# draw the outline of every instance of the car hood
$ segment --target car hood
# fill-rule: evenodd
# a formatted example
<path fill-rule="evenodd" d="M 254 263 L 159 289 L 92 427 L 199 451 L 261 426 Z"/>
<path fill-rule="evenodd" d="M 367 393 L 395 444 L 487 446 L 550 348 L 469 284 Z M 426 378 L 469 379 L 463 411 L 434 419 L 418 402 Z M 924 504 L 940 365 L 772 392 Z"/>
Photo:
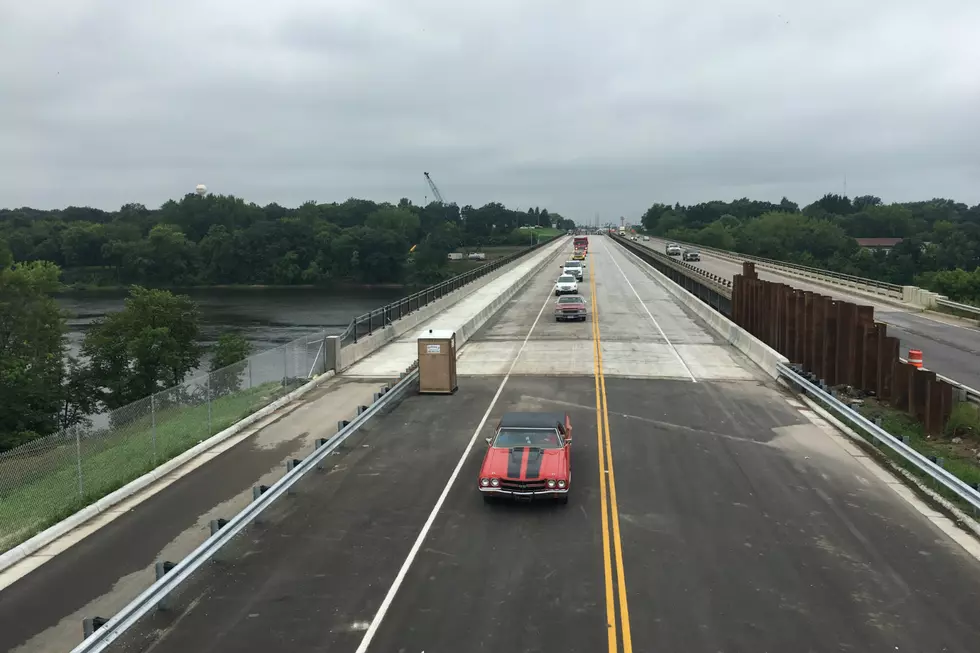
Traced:
<path fill-rule="evenodd" d="M 567 457 L 565 449 L 542 449 L 531 447 L 497 448 L 493 447 L 488 449 L 481 471 L 481 477 L 494 477 L 527 480 L 567 477 Z"/>

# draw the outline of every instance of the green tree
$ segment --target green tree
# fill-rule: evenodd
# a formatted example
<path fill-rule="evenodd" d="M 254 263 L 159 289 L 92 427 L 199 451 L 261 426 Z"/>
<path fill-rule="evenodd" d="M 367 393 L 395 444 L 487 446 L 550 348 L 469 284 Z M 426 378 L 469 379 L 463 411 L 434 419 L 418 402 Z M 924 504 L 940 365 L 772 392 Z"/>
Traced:
<path fill-rule="evenodd" d="M 60 286 L 59 269 L 54 263 L 41 261 L 13 265 L 8 248 L 4 244 L 0 249 L 0 398 L 0 451 L 17 446 L 33 438 L 56 430 L 63 391 L 61 384 L 65 320 L 51 296 Z"/>
<path fill-rule="evenodd" d="M 212 396 L 221 396 L 240 390 L 248 363 L 247 359 L 252 351 L 252 344 L 240 333 L 232 332 L 221 334 L 211 349 L 210 372 L 210 389 Z"/>
<path fill-rule="evenodd" d="M 109 315 L 97 322 L 85 336 L 82 351 L 90 360 L 92 370 L 101 383 L 100 401 L 106 408 L 114 409 L 182 382 L 187 373 L 198 365 L 202 352 L 199 343 L 199 312 L 197 306 L 186 296 L 135 286 L 131 291 L 123 310 Z"/>

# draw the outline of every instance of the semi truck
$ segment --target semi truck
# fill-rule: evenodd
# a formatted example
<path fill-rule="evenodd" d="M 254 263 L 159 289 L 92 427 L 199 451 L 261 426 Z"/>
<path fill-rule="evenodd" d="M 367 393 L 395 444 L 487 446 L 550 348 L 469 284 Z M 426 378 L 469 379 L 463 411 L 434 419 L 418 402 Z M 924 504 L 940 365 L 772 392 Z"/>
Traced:
<path fill-rule="evenodd" d="M 576 250 L 580 249 L 586 251 L 588 250 L 588 236 L 575 236 L 573 241 L 573 245 Z"/>

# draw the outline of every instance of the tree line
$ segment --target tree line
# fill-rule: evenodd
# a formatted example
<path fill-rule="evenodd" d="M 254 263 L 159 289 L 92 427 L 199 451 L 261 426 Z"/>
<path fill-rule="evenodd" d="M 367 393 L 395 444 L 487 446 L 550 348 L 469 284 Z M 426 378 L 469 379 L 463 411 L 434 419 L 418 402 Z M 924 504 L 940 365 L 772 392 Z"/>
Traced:
<path fill-rule="evenodd" d="M 368 284 L 389 283 L 429 283 L 448 276 L 447 254 L 457 248 L 531 244 L 532 235 L 523 226 L 571 228 L 574 223 L 547 209 L 512 210 L 495 201 L 478 208 L 433 202 L 421 207 L 404 198 L 395 204 L 353 198 L 341 203 L 320 204 L 310 201 L 294 209 L 272 204 L 263 207 L 233 196 L 190 194 L 151 210 L 141 204 L 128 204 L 113 212 L 81 206 L 49 211 L 27 208 L 0 210 L 0 236 L 17 262 L 50 261 L 62 269 L 64 283 L 91 286 L 124 286 L 137 283 L 151 287 L 215 285 L 281 285 L 322 284 L 337 280 Z"/>
<path fill-rule="evenodd" d="M 802 208 L 784 197 L 779 203 L 741 199 L 730 202 L 714 201 L 685 206 L 656 203 L 642 215 L 642 227 L 652 234 L 732 251 L 811 266 L 902 285 L 917 285 L 948 296 L 955 301 L 980 304 L 980 204 L 971 206 L 948 199 L 886 204 L 876 196 L 851 197 L 827 193 L 820 199 Z M 889 253 L 861 248 L 856 238 L 903 238 Z"/>
<path fill-rule="evenodd" d="M 521 226 L 574 227 L 570 221 L 545 209 L 511 210 L 496 202 L 478 208 L 436 204 L 419 207 L 404 199 L 396 205 L 353 199 L 338 205 L 307 203 L 296 209 L 249 204 L 233 196 L 187 196 L 153 211 L 132 203 L 115 212 L 73 207 L 55 212 L 30 209 L 0 210 L 0 397 L 0 452 L 60 430 L 87 424 L 91 415 L 115 409 L 181 383 L 207 353 L 212 371 L 239 362 L 249 355 L 249 343 L 238 334 L 223 334 L 208 353 L 200 347 L 199 307 L 187 296 L 173 293 L 162 286 L 210 284 L 282 284 L 321 283 L 339 279 L 369 283 L 437 280 L 449 274 L 447 253 L 460 246 L 530 245 L 534 232 Z M 124 309 L 98 320 L 85 334 L 79 357 L 68 356 L 66 316 L 52 297 L 64 289 L 64 276 L 88 283 L 131 286 Z"/>

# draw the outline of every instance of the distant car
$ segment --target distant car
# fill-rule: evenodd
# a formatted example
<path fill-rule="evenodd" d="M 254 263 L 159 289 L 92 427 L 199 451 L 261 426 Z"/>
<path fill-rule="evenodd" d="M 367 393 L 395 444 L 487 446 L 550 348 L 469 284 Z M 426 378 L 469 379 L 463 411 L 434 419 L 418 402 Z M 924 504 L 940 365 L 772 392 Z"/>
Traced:
<path fill-rule="evenodd" d="M 700 261 L 700 255 L 698 250 L 694 249 L 685 249 L 682 255 L 682 261 Z"/>
<path fill-rule="evenodd" d="M 638 237 L 634 235 L 634 236 L 631 237 L 631 240 L 634 242 L 638 241 Z"/>
<path fill-rule="evenodd" d="M 581 261 L 585 260 L 586 256 L 586 252 L 583 250 L 577 250 L 573 253 L 572 260 Z"/>
<path fill-rule="evenodd" d="M 669 243 L 666 247 L 666 253 L 670 256 L 680 256 L 682 252 L 681 247 L 675 243 Z"/>
<path fill-rule="evenodd" d="M 569 274 L 570 275 L 563 274 L 558 279 L 555 285 L 555 295 L 558 296 L 571 294 L 576 296 L 578 293 L 578 285 L 575 277 Z"/>
<path fill-rule="evenodd" d="M 645 241 L 645 242 L 650 240 L 650 237 L 645 235 L 644 237 L 643 235 L 643 241 Z"/>
<path fill-rule="evenodd" d="M 573 320 L 578 321 L 586 321 L 588 316 L 586 305 L 584 298 L 577 294 L 560 296 L 555 305 L 554 311 L 556 322 Z"/>
<path fill-rule="evenodd" d="M 582 261 L 576 261 L 566 261 L 562 267 L 563 269 L 562 275 L 573 275 L 578 281 L 582 281 L 584 277 L 584 266 Z"/>
<path fill-rule="evenodd" d="M 527 500 L 547 498 L 567 504 L 570 486 L 572 427 L 568 413 L 524 412 L 505 413 L 495 429 L 494 436 L 486 438 L 488 446 L 478 478 L 478 488 L 487 503 L 495 497 L 503 497 Z"/>

